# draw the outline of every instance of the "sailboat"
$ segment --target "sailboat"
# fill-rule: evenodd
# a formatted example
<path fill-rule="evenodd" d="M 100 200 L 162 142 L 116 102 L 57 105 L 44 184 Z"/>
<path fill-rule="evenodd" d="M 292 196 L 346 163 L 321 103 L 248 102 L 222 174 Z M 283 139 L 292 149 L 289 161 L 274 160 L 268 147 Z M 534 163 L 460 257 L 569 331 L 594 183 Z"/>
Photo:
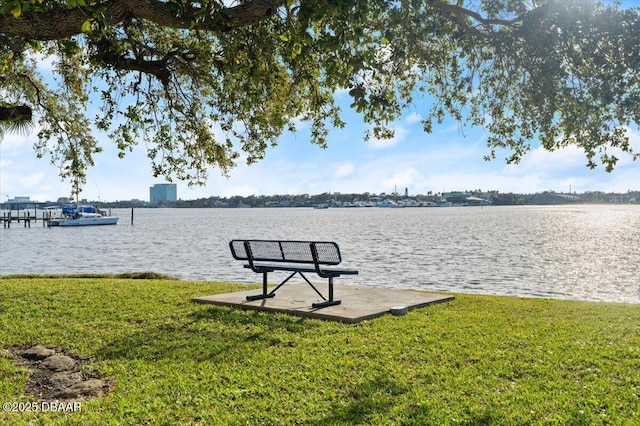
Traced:
<path fill-rule="evenodd" d="M 51 219 L 50 226 L 84 226 L 107 225 L 116 225 L 120 217 L 114 216 L 109 216 L 103 211 L 97 209 L 93 206 L 89 205 L 83 205 L 79 206 L 66 206 L 62 208 L 62 218 Z"/>
<path fill-rule="evenodd" d="M 85 226 L 108 225 L 116 225 L 120 217 L 108 215 L 105 211 L 100 210 L 93 206 L 89 205 L 79 205 L 77 201 L 79 197 L 79 188 L 77 178 L 74 186 L 74 190 L 76 201 L 75 205 L 62 206 L 62 217 L 49 220 L 49 226 Z"/>

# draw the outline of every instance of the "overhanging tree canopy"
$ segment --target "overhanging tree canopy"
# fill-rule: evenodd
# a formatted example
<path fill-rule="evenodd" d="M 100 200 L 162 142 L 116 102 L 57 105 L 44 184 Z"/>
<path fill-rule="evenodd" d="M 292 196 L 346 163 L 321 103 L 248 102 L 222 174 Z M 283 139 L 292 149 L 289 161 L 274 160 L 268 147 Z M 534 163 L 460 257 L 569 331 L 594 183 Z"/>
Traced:
<path fill-rule="evenodd" d="M 36 120 L 41 128 L 35 148 L 39 157 L 50 153 L 64 176 L 84 177 L 86 167 L 93 164 L 92 154 L 101 151 L 92 132 L 96 129 L 107 131 L 122 155 L 139 143 L 146 143 L 154 174 L 202 183 L 212 165 L 226 173 L 244 150 L 249 163 L 259 160 L 284 131 L 294 131 L 297 119 L 311 123 L 311 142 L 326 147 L 328 127 L 344 125 L 333 95 L 337 90 L 348 89 L 354 107 L 371 127 L 364 137 L 389 137 L 392 133 L 387 126 L 422 95 L 435 100 L 429 111 L 421 111 L 425 132 L 449 115 L 467 124 L 484 127 L 488 133 L 489 158 L 504 147 L 510 152 L 507 162 L 516 162 L 528 151 L 530 141 L 537 138 L 548 151 L 574 144 L 583 149 L 590 168 L 600 163 L 611 171 L 618 160 L 610 148 L 616 148 L 635 158 L 624 127 L 640 124 L 640 12 L 587 0 L 299 0 L 193 1 L 181 0 L 0 0 L 0 134 L 14 124 Z M 37 69 L 37 61 L 52 57 L 55 80 L 43 78 Z M 99 97 L 99 114 L 90 117 L 86 108 Z"/>

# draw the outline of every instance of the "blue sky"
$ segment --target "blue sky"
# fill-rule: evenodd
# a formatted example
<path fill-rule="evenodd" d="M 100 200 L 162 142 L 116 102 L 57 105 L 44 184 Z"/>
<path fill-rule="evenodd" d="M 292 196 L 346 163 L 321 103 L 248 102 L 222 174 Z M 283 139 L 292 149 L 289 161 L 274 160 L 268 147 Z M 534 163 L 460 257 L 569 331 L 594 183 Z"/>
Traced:
<path fill-rule="evenodd" d="M 486 136 L 480 128 L 462 128 L 451 118 L 428 134 L 422 132 L 421 115 L 427 112 L 427 104 L 418 104 L 393 125 L 397 133 L 393 140 L 363 142 L 366 127 L 358 115 L 347 107 L 350 102 L 347 93 L 337 93 L 335 97 L 344 110 L 345 128 L 332 130 L 328 138 L 328 149 L 322 149 L 309 143 L 308 128 L 301 125 L 297 134 L 284 134 L 276 148 L 269 148 L 263 161 L 247 167 L 242 158 L 226 179 L 217 169 L 212 169 L 206 186 L 189 188 L 185 183 L 177 181 L 179 198 L 186 199 L 214 196 L 288 194 L 335 192 L 350 193 L 377 193 L 408 189 L 410 194 L 478 189 L 505 192 L 531 193 L 552 190 L 560 192 L 575 191 L 579 193 L 586 191 L 623 192 L 640 189 L 640 161 L 632 162 L 628 155 L 623 156 L 614 172 L 606 173 L 601 166 L 593 171 L 587 168 L 584 153 L 572 146 L 550 154 L 532 142 L 532 149 L 518 165 L 506 165 L 503 155 L 488 163 L 482 158 L 490 151 L 486 146 Z M 27 135 L 7 134 L 0 145 L 0 200 L 26 195 L 37 201 L 53 200 L 70 194 L 71 182 L 60 180 L 57 167 L 50 164 L 48 157 L 38 161 L 32 147 L 37 137 L 37 130 Z M 119 159 L 113 145 L 104 134 L 96 133 L 104 152 L 96 156 L 96 166 L 90 169 L 82 198 L 106 201 L 137 199 L 149 200 L 149 186 L 166 181 L 152 176 L 150 161 L 146 158 L 145 146 L 139 146 L 123 159 Z M 635 152 L 640 151 L 640 131 L 637 125 L 628 130 Z M 46 72 L 47 63 L 43 61 L 42 70 Z"/>

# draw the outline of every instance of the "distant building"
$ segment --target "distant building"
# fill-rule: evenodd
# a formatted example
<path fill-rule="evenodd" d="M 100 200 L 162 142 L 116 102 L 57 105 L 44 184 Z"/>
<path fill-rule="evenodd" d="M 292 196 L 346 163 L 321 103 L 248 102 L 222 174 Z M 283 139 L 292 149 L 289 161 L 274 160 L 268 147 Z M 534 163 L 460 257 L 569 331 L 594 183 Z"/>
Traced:
<path fill-rule="evenodd" d="M 443 198 L 447 201 L 455 205 L 487 205 L 491 202 L 486 198 L 471 195 L 471 194 L 464 192 L 454 191 L 456 192 L 444 193 L 442 194 Z"/>
<path fill-rule="evenodd" d="M 176 184 L 154 184 L 150 189 L 150 204 L 154 205 L 157 204 L 165 204 L 169 202 L 173 202 L 177 201 L 177 189 Z"/>
<path fill-rule="evenodd" d="M 5 210 L 24 210 L 35 209 L 41 207 L 45 205 L 45 203 L 32 200 L 27 196 L 18 196 L 12 199 L 7 199 L 7 201 L 3 203 L 0 203 L 0 209 Z"/>
<path fill-rule="evenodd" d="M 529 202 L 530 204 L 545 205 L 566 204 L 580 202 L 582 198 L 576 195 L 550 192 L 545 192 L 541 194 L 535 194 L 530 198 Z"/>

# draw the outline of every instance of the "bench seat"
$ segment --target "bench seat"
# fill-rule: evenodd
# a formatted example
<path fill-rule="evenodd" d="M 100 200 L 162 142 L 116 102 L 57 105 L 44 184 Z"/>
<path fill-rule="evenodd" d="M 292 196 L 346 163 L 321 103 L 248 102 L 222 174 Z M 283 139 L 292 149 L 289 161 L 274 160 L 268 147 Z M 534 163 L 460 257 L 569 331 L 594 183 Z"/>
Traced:
<path fill-rule="evenodd" d="M 268 270 L 268 272 L 277 271 L 296 271 L 308 273 L 313 273 L 317 272 L 315 268 L 309 267 L 302 267 L 293 265 L 287 266 L 288 265 L 267 264 L 254 264 L 254 268 L 259 269 L 262 271 Z M 357 275 L 359 271 L 352 269 L 331 269 L 321 268 L 321 272 L 326 275 L 340 276 L 341 275 Z M 252 269 L 251 265 L 245 264 L 243 268 Z"/>

